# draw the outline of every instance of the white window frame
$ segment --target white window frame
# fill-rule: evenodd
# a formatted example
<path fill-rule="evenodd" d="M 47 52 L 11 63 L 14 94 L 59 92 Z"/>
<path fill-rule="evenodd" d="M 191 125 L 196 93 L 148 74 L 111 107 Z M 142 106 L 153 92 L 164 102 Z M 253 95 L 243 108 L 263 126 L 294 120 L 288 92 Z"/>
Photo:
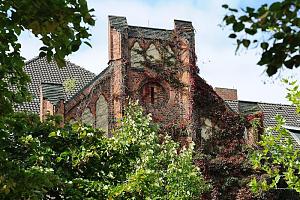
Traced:
<path fill-rule="evenodd" d="M 300 132 L 300 127 L 288 126 L 282 126 L 285 128 L 289 131 L 290 135 L 294 138 L 296 142 L 300 145 L 300 139 L 290 130 L 295 130 Z"/>

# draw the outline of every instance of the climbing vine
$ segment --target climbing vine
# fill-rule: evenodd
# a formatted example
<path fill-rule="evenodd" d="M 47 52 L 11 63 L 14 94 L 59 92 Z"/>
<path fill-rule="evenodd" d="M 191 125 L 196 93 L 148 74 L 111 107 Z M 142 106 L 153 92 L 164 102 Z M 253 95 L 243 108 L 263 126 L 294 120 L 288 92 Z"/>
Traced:
<path fill-rule="evenodd" d="M 167 39 L 160 39 L 158 36 L 151 40 L 151 44 L 154 44 L 156 48 L 160 53 L 161 59 L 157 59 L 153 56 L 147 54 L 147 48 L 136 49 L 132 49 L 137 55 L 142 56 L 143 60 L 137 63 L 151 70 L 158 74 L 158 78 L 162 78 L 167 81 L 175 88 L 182 88 L 186 86 L 185 84 L 181 82 L 178 76 L 181 73 L 185 71 L 183 70 L 188 70 L 188 68 L 185 68 L 181 58 L 184 53 L 187 53 L 187 51 L 193 51 L 192 48 L 184 48 L 182 44 L 183 42 L 179 39 L 179 35 L 174 31 L 171 35 L 171 37 Z M 136 42 L 140 44 L 146 44 L 150 42 L 145 39 L 142 35 L 137 38 Z"/>

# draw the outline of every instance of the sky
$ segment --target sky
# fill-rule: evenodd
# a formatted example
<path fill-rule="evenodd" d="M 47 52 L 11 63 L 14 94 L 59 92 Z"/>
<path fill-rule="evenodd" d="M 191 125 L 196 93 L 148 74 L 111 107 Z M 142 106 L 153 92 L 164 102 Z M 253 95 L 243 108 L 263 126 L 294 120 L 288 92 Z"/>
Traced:
<path fill-rule="evenodd" d="M 79 51 L 72 54 L 67 59 L 76 64 L 98 75 L 107 66 L 108 60 L 108 15 L 125 16 L 129 25 L 140 26 L 148 26 L 157 28 L 174 29 L 174 19 L 184 20 L 192 22 L 195 29 L 196 52 L 198 60 L 197 64 L 200 70 L 199 75 L 206 80 L 206 82 L 214 87 L 232 88 L 237 89 L 239 100 L 255 101 L 273 103 L 290 104 L 285 98 L 286 94 L 286 86 L 280 82 L 280 78 L 291 77 L 294 79 L 300 79 L 299 69 L 295 70 L 284 70 L 274 77 L 270 78 L 265 74 L 265 67 L 256 65 L 259 59 L 261 53 L 258 49 L 242 50 L 236 54 L 235 51 L 236 46 L 234 40 L 228 38 L 230 31 L 229 27 L 222 28 L 220 25 L 226 12 L 221 6 L 225 3 L 237 8 L 243 8 L 246 6 L 258 6 L 263 3 L 272 3 L 274 0 L 211 0 L 87 0 L 89 8 L 95 8 L 96 25 L 90 28 L 92 36 L 89 40 L 93 48 L 83 45 L 80 47 Z M 22 55 L 28 60 L 37 56 L 42 43 L 28 32 L 23 32 L 20 38 Z"/>

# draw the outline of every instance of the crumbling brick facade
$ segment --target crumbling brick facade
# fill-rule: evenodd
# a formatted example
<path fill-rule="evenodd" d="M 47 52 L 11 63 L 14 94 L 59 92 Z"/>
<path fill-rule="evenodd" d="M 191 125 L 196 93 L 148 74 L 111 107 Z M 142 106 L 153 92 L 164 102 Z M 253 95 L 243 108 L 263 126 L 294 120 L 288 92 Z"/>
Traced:
<path fill-rule="evenodd" d="M 80 120 L 96 127 L 101 127 L 110 134 L 112 129 L 117 125 L 118 120 L 122 117 L 124 109 L 130 100 L 134 101 L 138 100 L 147 112 L 152 114 L 153 120 L 161 125 L 163 132 L 168 132 L 184 146 L 193 140 L 196 144 L 195 152 L 199 152 L 207 157 L 195 159 L 195 163 L 201 168 L 205 177 L 211 180 L 214 188 L 212 193 L 207 195 L 207 199 L 218 199 L 221 194 L 228 194 L 235 197 L 237 189 L 230 186 L 222 187 L 230 177 L 228 170 L 236 170 L 235 178 L 239 179 L 245 176 L 241 166 L 245 159 L 242 149 L 245 127 L 239 115 L 227 106 L 222 98 L 199 76 L 196 61 L 194 37 L 194 30 L 191 22 L 175 20 L 174 30 L 157 29 L 133 26 L 128 25 L 125 17 L 109 16 L 109 60 L 108 67 L 89 84 L 64 104 L 60 104 L 55 107 L 64 117 L 65 121 L 76 121 Z M 230 97 L 235 99 L 235 94 Z"/>
<path fill-rule="evenodd" d="M 175 20 L 173 30 L 158 29 L 146 27 L 129 26 L 125 17 L 109 16 L 109 46 L 108 50 L 109 58 L 108 67 L 101 73 L 89 84 L 69 100 L 64 105 L 60 104 L 56 106 L 56 110 L 64 116 L 65 121 L 81 121 L 103 129 L 110 133 L 120 118 L 122 117 L 123 111 L 129 101 L 138 101 L 144 108 L 146 112 L 151 113 L 154 121 L 159 123 L 164 128 L 172 128 L 176 127 L 187 130 L 187 133 L 195 139 L 203 141 L 209 138 L 212 132 L 219 128 L 218 124 L 222 123 L 219 118 L 208 114 L 212 112 L 211 104 L 214 102 L 215 110 L 223 111 L 228 110 L 223 101 L 203 79 L 198 74 L 198 69 L 196 65 L 196 61 L 194 35 L 194 30 L 191 22 Z M 64 109 L 60 109 L 63 105 Z"/>
<path fill-rule="evenodd" d="M 194 34 L 194 30 L 191 22 L 181 21 L 175 20 L 173 30 L 158 29 L 133 26 L 128 25 L 125 17 L 109 16 L 109 49 L 108 47 L 109 60 L 108 67 L 88 85 L 64 104 L 64 109 L 59 108 L 63 105 L 58 105 L 56 110 L 64 116 L 65 121 L 76 121 L 80 120 L 94 126 L 103 128 L 109 131 L 114 127 L 116 123 L 122 116 L 123 110 L 129 100 L 134 101 L 138 100 L 147 112 L 151 113 L 154 120 L 166 127 L 184 123 L 186 125 L 190 124 L 192 117 L 192 91 L 191 87 L 193 66 L 195 66 Z M 101 98 L 101 102 L 97 101 Z"/>

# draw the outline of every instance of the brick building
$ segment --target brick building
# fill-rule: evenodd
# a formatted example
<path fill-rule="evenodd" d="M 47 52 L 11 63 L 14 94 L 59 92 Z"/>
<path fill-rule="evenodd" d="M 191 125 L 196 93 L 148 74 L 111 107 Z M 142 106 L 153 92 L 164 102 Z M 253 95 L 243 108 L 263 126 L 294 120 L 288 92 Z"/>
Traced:
<path fill-rule="evenodd" d="M 281 115 L 285 120 L 285 127 L 289 132 L 295 148 L 300 149 L 300 117 L 296 110 L 296 106 L 292 105 L 280 104 L 261 102 L 239 100 L 237 94 L 237 89 L 219 88 L 215 88 L 216 93 L 223 98 L 226 103 L 234 112 L 238 113 L 242 116 L 250 116 L 256 115 L 261 119 L 262 127 L 274 127 L 277 123 L 275 119 L 275 115 Z M 251 128 L 246 132 L 245 136 L 250 144 L 255 143 L 259 139 L 259 135 L 251 134 Z M 278 134 L 277 132 L 272 132 L 276 137 Z"/>
<path fill-rule="evenodd" d="M 109 58 L 108 65 L 98 76 L 74 64 L 66 61 L 66 68 L 59 68 L 54 61 L 48 62 L 45 57 L 32 59 L 26 63 L 25 70 L 30 76 L 32 81 L 28 86 L 34 100 L 18 106 L 16 110 L 28 110 L 40 114 L 41 120 L 48 114 L 59 114 L 63 116 L 64 122 L 80 121 L 103 129 L 108 133 L 114 126 L 118 119 L 122 117 L 123 111 L 129 99 L 133 101 L 138 100 L 147 112 L 152 113 L 153 120 L 160 123 L 164 127 L 171 127 L 175 126 L 186 127 L 194 139 L 208 139 L 212 132 L 218 131 L 220 127 L 224 126 L 225 118 L 238 115 L 237 90 L 222 88 L 214 89 L 199 76 L 196 61 L 194 35 L 194 30 L 191 22 L 174 20 L 174 30 L 169 30 L 135 26 L 128 25 L 125 17 L 109 16 L 109 44 L 108 48 Z M 269 116 L 274 118 L 275 114 Z M 244 104 L 239 101 L 239 105 Z"/>
<path fill-rule="evenodd" d="M 112 128 L 117 120 L 122 117 L 122 113 L 128 99 L 137 100 L 142 104 L 147 111 L 152 113 L 153 119 L 163 124 L 174 123 L 174 120 L 185 121 L 191 119 L 191 66 L 195 66 L 194 53 L 194 32 L 191 22 L 179 21 L 175 20 L 175 25 L 174 30 L 168 30 L 131 26 L 127 24 L 126 18 L 111 16 L 109 18 L 109 48 L 108 46 L 109 58 L 108 67 L 93 80 L 71 98 L 64 103 L 56 107 L 56 112 L 62 114 L 67 121 L 80 119 L 84 122 L 109 130 Z M 182 86 L 177 88 L 168 78 L 178 79 Z M 174 66 L 167 66 L 163 63 L 168 59 L 169 62 L 173 62 Z M 179 59 L 180 66 L 174 62 Z M 171 72 L 168 74 L 164 73 L 167 69 Z M 176 71 L 170 68 L 174 67 L 177 65 Z M 65 109 L 60 109 L 62 105 Z"/>
<path fill-rule="evenodd" d="M 64 117 L 64 121 L 81 121 L 102 128 L 107 131 L 111 130 L 118 119 L 122 117 L 122 112 L 129 99 L 133 101 L 138 100 L 147 112 L 152 113 L 153 120 L 167 126 L 179 122 L 189 122 L 192 118 L 192 90 L 191 85 L 195 71 L 195 63 L 194 30 L 191 22 L 175 20 L 173 30 L 158 29 L 146 27 L 129 26 L 125 17 L 109 16 L 109 45 L 108 49 L 109 57 L 108 67 L 97 76 L 67 61 L 67 67 L 62 69 L 58 68 L 55 62 L 47 63 L 46 58 L 36 58 L 26 63 L 25 70 L 32 78 L 32 83 L 29 88 L 34 97 L 32 101 L 19 106 L 16 110 L 30 110 L 39 113 L 42 119 L 46 114 L 60 114 Z M 66 91 L 64 84 L 69 80 L 74 80 L 75 86 L 71 91 Z"/>

